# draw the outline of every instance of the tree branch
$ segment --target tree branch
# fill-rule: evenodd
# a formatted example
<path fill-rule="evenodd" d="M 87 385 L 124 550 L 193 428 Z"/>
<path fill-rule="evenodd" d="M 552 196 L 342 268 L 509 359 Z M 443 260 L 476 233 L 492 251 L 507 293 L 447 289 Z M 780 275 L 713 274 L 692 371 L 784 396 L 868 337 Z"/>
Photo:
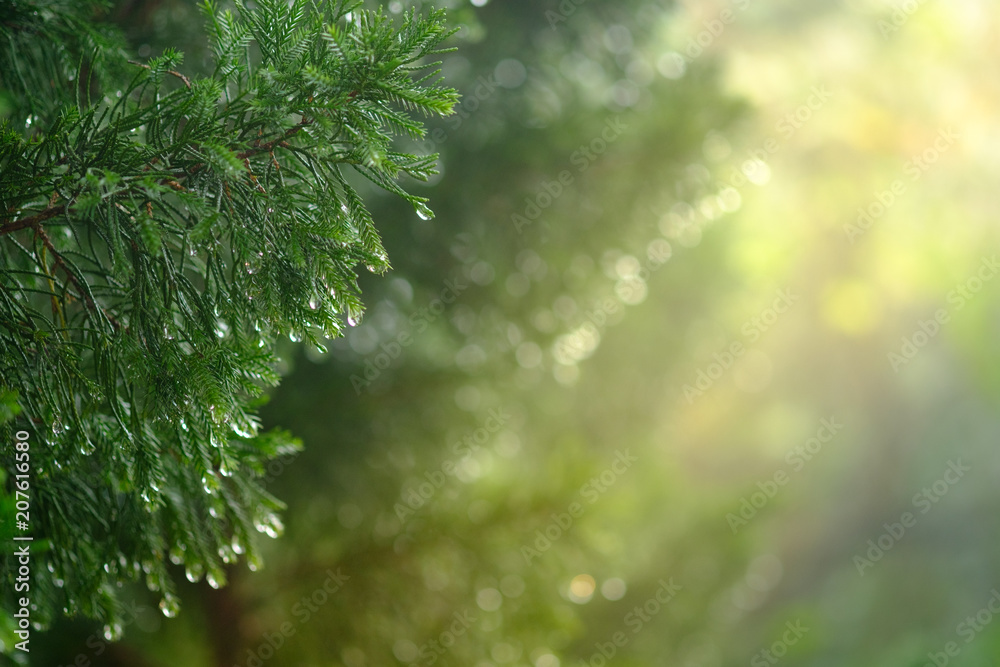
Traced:
<path fill-rule="evenodd" d="M 115 331 L 119 331 L 121 327 L 119 322 L 102 308 L 95 303 L 88 293 L 83 288 L 76 276 L 66 265 L 62 256 L 54 246 L 40 222 L 36 222 L 31 225 L 34 229 L 36 234 L 42 241 L 45 247 L 53 256 L 55 263 L 55 268 L 61 268 L 80 295 L 87 306 L 92 310 L 101 312 L 108 320 L 112 325 Z"/>
<path fill-rule="evenodd" d="M 191 83 L 188 77 L 177 71 L 171 70 L 166 70 L 166 74 L 167 73 L 180 78 L 188 89 L 191 89 Z M 127 63 L 135 65 L 149 70 L 152 68 L 148 65 L 132 60 L 128 60 Z"/>
<path fill-rule="evenodd" d="M 64 212 L 68 213 L 73 210 L 73 206 L 56 205 L 54 195 L 52 203 L 40 212 L 31 216 L 10 221 L 0 226 L 0 236 L 15 232 L 27 228 L 39 229 L 41 223 Z M 239 160 L 246 160 L 250 157 L 264 152 L 271 153 L 276 146 L 283 146 L 287 140 L 315 121 L 311 119 L 303 118 L 299 123 L 288 129 L 277 138 L 269 142 L 252 147 L 237 154 Z M 174 174 L 174 178 L 164 178 L 161 182 L 176 190 L 184 190 L 178 180 L 194 174 L 204 167 L 204 163 L 196 163 L 185 170 Z"/>

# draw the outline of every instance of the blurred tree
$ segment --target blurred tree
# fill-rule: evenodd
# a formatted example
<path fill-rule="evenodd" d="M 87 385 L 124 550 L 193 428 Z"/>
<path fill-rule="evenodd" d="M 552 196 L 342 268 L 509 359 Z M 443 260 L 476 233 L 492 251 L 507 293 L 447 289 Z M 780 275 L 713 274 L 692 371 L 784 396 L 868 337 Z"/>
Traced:
<path fill-rule="evenodd" d="M 189 580 L 205 579 L 216 589 L 227 581 L 224 566 L 244 554 L 253 569 L 259 561 L 255 533 L 279 534 L 281 503 L 264 490 L 261 481 L 267 462 L 298 447 L 297 439 L 278 429 L 260 433 L 256 410 L 264 388 L 279 381 L 274 346 L 279 335 L 318 346 L 361 318 L 356 266 L 381 274 L 390 264 L 356 183 L 362 178 L 407 200 L 422 218 L 432 217 L 424 198 L 409 194 L 395 183 L 401 175 L 423 180 L 435 174 L 436 156 L 395 151 L 394 137 L 422 138 L 425 131 L 417 115 L 449 115 L 458 94 L 438 84 L 436 70 L 418 78 L 449 34 L 443 11 L 407 12 L 399 21 L 355 3 L 265 0 L 223 12 L 210 0 L 200 6 L 207 22 L 212 64 L 206 75 L 185 74 L 181 53 L 172 49 L 144 62 L 128 59 L 120 33 L 98 22 L 106 8 L 103 2 L 0 1 L 0 83 L 8 117 L 0 128 L 0 436 L 4 466 L 14 470 L 16 432 L 28 451 L 29 481 L 18 486 L 30 496 L 30 517 L 16 532 L 32 535 L 31 620 L 41 628 L 62 611 L 101 619 L 106 639 L 118 638 L 125 620 L 116 593 L 122 582 L 143 579 L 168 617 L 178 610 L 169 564 L 183 565 Z M 16 558 L 3 561 L 4 612 L 15 610 Z M 10 550 L 15 523 L 10 483 L 3 498 L 3 549 Z M 3 646 L 12 649 L 11 619 L 4 619 Z"/>

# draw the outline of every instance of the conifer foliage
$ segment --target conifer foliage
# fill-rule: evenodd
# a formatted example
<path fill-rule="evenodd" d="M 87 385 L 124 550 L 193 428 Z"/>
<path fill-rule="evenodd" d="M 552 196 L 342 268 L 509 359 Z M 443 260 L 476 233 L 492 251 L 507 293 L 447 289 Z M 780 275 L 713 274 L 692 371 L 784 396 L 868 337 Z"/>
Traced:
<path fill-rule="evenodd" d="M 45 623 L 62 610 L 103 620 L 110 638 L 118 632 L 116 591 L 123 581 L 143 580 L 169 617 L 178 611 L 170 562 L 217 587 L 225 583 L 224 565 L 244 557 L 252 570 L 259 562 L 254 536 L 279 534 L 281 502 L 264 491 L 266 462 L 299 446 L 290 433 L 260 431 L 255 406 L 265 388 L 278 382 L 273 346 L 280 335 L 318 346 L 362 315 L 356 270 L 381 272 L 390 264 L 357 186 L 362 178 L 408 200 L 423 218 L 431 215 L 424 199 L 405 192 L 396 181 L 403 176 L 424 180 L 434 172 L 437 156 L 410 155 L 394 149 L 395 138 L 423 136 L 421 116 L 450 114 L 458 94 L 441 84 L 432 61 L 450 32 L 440 11 L 395 17 L 348 2 L 258 0 L 224 10 L 210 0 L 202 4 L 215 65 L 210 77 L 186 73 L 182 55 L 172 50 L 144 62 L 130 57 L 115 30 L 97 25 L 102 3 L 65 0 L 0 0 L 0 90 L 6 90 L 8 117 L 0 127 L 0 445 L 5 469 L 12 470 L 15 431 L 30 432 L 33 621 Z M 2 490 L 3 548 L 9 555 L 14 516 L 10 478 Z M 4 557 L 4 608 L 14 609 L 14 558 Z"/>

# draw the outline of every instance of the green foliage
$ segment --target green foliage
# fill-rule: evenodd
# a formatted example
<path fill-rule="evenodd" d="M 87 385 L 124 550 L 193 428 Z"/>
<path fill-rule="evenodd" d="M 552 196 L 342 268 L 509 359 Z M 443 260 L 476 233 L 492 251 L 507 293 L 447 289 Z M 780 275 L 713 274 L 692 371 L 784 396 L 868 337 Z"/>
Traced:
<path fill-rule="evenodd" d="M 209 0 L 202 5 L 215 59 L 215 72 L 204 78 L 184 75 L 182 54 L 170 50 L 143 63 L 127 60 L 114 32 L 92 23 L 100 3 L 0 1 L 0 86 L 14 102 L 10 117 L 0 127 L 0 439 L 4 464 L 13 462 L 13 431 L 24 428 L 32 435 L 32 524 L 36 555 L 32 600 L 40 605 L 33 620 L 47 623 L 59 609 L 104 620 L 116 634 L 116 586 L 139 578 L 162 595 L 161 609 L 172 616 L 177 606 L 169 563 L 185 566 L 188 578 L 224 584 L 223 566 L 245 553 L 252 569 L 259 563 L 254 534 L 278 535 L 280 502 L 261 487 L 266 462 L 300 447 L 297 440 L 285 432 L 260 433 L 255 409 L 265 388 L 279 381 L 273 348 L 279 335 L 319 346 L 361 315 L 356 266 L 381 274 L 390 264 L 356 184 L 361 177 L 408 200 L 422 217 L 431 216 L 424 199 L 407 193 L 395 181 L 403 175 L 423 180 L 434 173 L 436 159 L 394 151 L 394 136 L 422 137 L 421 116 L 450 114 L 458 94 L 440 85 L 431 60 L 449 34 L 442 11 L 405 14 L 400 25 L 355 3 L 266 0 L 224 11 Z M 4 605 L 12 606 L 12 586 L 5 585 Z"/>

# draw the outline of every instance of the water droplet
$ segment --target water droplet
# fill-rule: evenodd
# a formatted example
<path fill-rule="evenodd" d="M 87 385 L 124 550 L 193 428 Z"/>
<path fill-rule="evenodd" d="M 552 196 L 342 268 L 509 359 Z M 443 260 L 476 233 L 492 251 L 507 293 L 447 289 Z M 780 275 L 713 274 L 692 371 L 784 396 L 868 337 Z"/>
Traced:
<path fill-rule="evenodd" d="M 234 433 L 239 436 L 245 438 L 251 438 L 255 436 L 256 432 L 256 424 L 245 425 L 236 423 L 232 423 L 231 427 Z"/>
<path fill-rule="evenodd" d="M 222 586 L 224 582 L 213 573 L 208 573 L 206 576 L 206 580 L 209 585 L 214 589 L 218 589 Z"/>
<path fill-rule="evenodd" d="M 204 491 L 209 494 L 213 494 L 219 487 L 219 481 L 214 475 L 210 474 L 205 474 L 202 479 Z"/>
<path fill-rule="evenodd" d="M 244 553 L 244 549 L 243 545 L 239 541 L 238 537 L 234 536 L 231 544 L 234 552 L 239 555 Z"/>
<path fill-rule="evenodd" d="M 417 214 L 420 219 L 425 220 L 430 220 L 434 217 L 434 213 L 426 205 L 421 202 L 419 202 L 414 205 Z"/>
<path fill-rule="evenodd" d="M 263 564 L 259 556 L 255 554 L 248 556 L 247 563 L 248 568 L 252 571 L 257 571 Z"/>
<path fill-rule="evenodd" d="M 179 610 L 179 604 L 176 598 L 171 595 L 167 595 L 159 602 L 159 607 L 164 615 L 169 618 L 172 618 L 176 616 Z"/>
<path fill-rule="evenodd" d="M 319 302 L 316 298 L 312 298 L 311 300 L 310 298 L 309 305 L 310 309 L 315 310 L 319 307 Z"/>
<path fill-rule="evenodd" d="M 347 319 L 347 321 L 348 325 L 353 327 L 357 325 L 357 320 L 350 316 Z"/>
<path fill-rule="evenodd" d="M 190 582 L 194 583 L 200 580 L 203 574 L 203 569 L 201 565 L 197 563 L 193 563 L 186 568 L 185 575 Z"/>
<path fill-rule="evenodd" d="M 293 342 L 300 342 L 301 338 L 298 334 L 294 333 L 289 333 L 288 336 L 290 341 Z"/>
<path fill-rule="evenodd" d="M 116 622 L 114 625 L 105 625 L 103 631 L 104 638 L 108 641 L 116 641 L 122 637 L 122 626 Z"/>
<path fill-rule="evenodd" d="M 275 514 L 269 514 L 260 519 L 255 522 L 255 527 L 259 532 L 263 533 L 272 538 L 278 538 L 283 532 L 284 528 L 280 519 Z"/>

